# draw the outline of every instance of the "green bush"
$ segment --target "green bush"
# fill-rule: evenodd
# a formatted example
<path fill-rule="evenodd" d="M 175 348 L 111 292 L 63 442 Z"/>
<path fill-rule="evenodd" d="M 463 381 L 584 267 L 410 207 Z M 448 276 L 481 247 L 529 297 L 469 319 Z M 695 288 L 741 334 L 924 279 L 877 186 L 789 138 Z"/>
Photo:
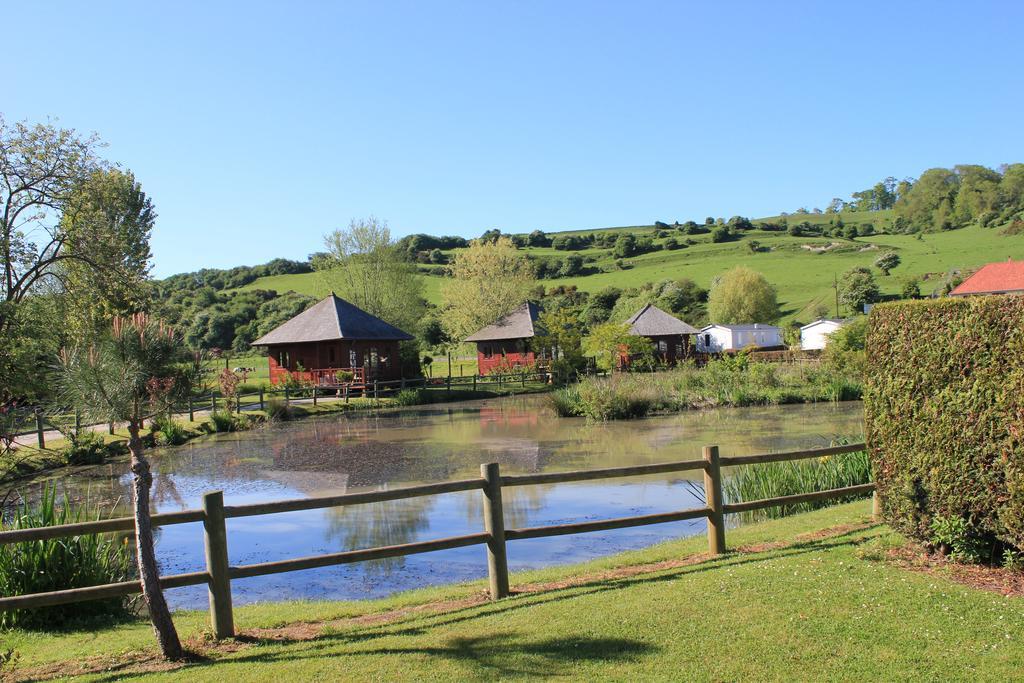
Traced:
<path fill-rule="evenodd" d="M 293 411 L 288 403 L 284 399 L 273 397 L 267 400 L 266 405 L 266 412 L 269 418 L 273 420 L 287 421 L 292 419 L 294 415 Z"/>
<path fill-rule="evenodd" d="M 108 452 L 104 438 L 96 432 L 89 430 L 69 437 L 68 444 L 61 452 L 66 463 L 70 465 L 81 465 L 102 464 Z"/>
<path fill-rule="evenodd" d="M 866 344 L 867 354 L 866 419 L 870 450 L 886 522 L 901 532 L 938 547 L 958 548 L 950 541 L 952 530 L 959 529 L 967 536 L 959 541 L 961 558 L 973 554 L 988 562 L 998 560 L 1006 549 L 1024 550 L 1024 335 L 1024 297 L 992 296 L 883 304 L 871 310 Z"/>
<path fill-rule="evenodd" d="M 133 548 L 126 537 L 94 534 L 0 545 L 0 595 L 9 596 L 61 590 L 131 580 L 133 573 Z M 0 628 L 53 629 L 71 626 L 84 619 L 92 617 L 113 618 L 128 615 L 132 602 L 127 595 L 114 598 L 33 609 L 0 611 Z M 58 507 L 56 486 L 46 488 L 38 504 L 33 507 L 24 502 L 18 505 L 0 526 L 2 530 L 26 529 L 85 521 L 82 510 L 73 511 L 66 495 Z M 98 512 L 92 519 L 101 519 Z"/>
<path fill-rule="evenodd" d="M 214 432 L 228 432 L 243 431 L 250 428 L 251 424 L 250 420 L 248 416 L 235 414 L 225 410 L 220 410 L 210 413 L 210 419 Z"/>
<path fill-rule="evenodd" d="M 421 404 L 426 402 L 424 392 L 420 389 L 403 389 L 396 395 L 394 400 L 397 405 L 402 406 L 409 406 Z"/>
<path fill-rule="evenodd" d="M 176 421 L 169 417 L 157 417 L 152 420 L 150 428 L 153 435 L 155 445 L 159 446 L 178 445 L 185 443 L 189 437 L 188 431 L 182 423 Z"/>

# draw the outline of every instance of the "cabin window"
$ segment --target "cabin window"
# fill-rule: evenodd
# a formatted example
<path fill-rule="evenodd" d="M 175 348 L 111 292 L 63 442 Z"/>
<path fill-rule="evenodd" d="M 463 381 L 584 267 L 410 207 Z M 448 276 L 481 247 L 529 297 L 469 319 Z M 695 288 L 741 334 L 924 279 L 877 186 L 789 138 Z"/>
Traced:
<path fill-rule="evenodd" d="M 349 367 L 354 368 L 358 367 L 359 363 L 358 355 L 355 349 L 350 349 L 349 354 Z"/>
<path fill-rule="evenodd" d="M 664 340 L 660 340 L 657 342 L 658 352 L 663 355 L 668 353 L 668 342 Z"/>
<path fill-rule="evenodd" d="M 489 358 L 492 356 L 491 347 L 488 345 L 481 346 L 481 351 L 484 357 L 485 358 Z"/>
<path fill-rule="evenodd" d="M 712 336 L 710 333 L 706 334 L 705 335 L 705 350 L 710 350 L 712 346 Z"/>
<path fill-rule="evenodd" d="M 281 350 L 278 354 L 278 366 L 287 369 L 289 366 L 289 352 Z"/>
<path fill-rule="evenodd" d="M 370 347 L 370 366 L 373 371 L 376 371 L 379 367 L 379 360 L 378 351 L 376 347 Z"/>
<path fill-rule="evenodd" d="M 683 346 L 681 343 L 677 343 L 676 345 L 675 343 L 675 357 L 680 358 L 683 356 Z"/>

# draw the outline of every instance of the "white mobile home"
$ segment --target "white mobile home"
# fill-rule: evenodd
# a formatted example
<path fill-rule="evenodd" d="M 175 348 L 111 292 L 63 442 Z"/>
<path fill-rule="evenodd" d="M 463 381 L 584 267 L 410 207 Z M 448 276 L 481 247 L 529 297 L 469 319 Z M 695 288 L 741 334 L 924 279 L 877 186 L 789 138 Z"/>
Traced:
<path fill-rule="evenodd" d="M 848 321 L 833 319 L 819 319 L 800 328 L 801 346 L 802 350 L 819 350 L 824 349 L 828 342 L 828 337 L 845 324 Z"/>
<path fill-rule="evenodd" d="M 712 324 L 701 329 L 697 337 L 697 350 L 708 353 L 718 353 L 728 351 L 738 351 L 751 346 L 761 349 L 777 349 L 785 347 L 782 328 L 765 324 L 727 325 Z"/>

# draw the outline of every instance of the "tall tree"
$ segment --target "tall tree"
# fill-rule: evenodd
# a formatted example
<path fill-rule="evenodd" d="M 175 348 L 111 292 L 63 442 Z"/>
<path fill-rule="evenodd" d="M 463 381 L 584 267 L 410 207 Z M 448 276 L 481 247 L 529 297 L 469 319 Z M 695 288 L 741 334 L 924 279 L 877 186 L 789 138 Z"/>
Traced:
<path fill-rule="evenodd" d="M 779 317 L 778 305 L 776 291 L 764 275 L 742 266 L 738 266 L 724 273 L 712 286 L 708 300 L 708 312 L 711 320 L 716 323 L 727 324 L 772 322 Z"/>
<path fill-rule="evenodd" d="M 69 301 L 69 310 L 75 313 L 69 318 L 79 335 L 86 334 L 116 314 L 125 314 L 140 310 L 147 298 L 144 284 L 149 273 L 151 253 L 148 241 L 157 216 L 152 202 L 131 173 L 115 169 L 95 170 L 74 189 L 61 217 L 62 226 L 68 237 L 65 246 L 71 256 L 81 255 L 83 259 L 70 259 L 64 263 L 62 278 Z M 93 267 L 88 261 L 102 266 Z"/>
<path fill-rule="evenodd" d="M 371 216 L 366 219 L 353 220 L 347 228 L 334 231 L 323 238 L 328 252 L 316 259 L 313 264 L 319 275 L 319 284 L 324 294 L 331 291 L 373 315 L 411 333 L 415 332 L 424 312 L 425 303 L 423 282 L 418 276 L 414 265 L 405 260 L 402 250 L 393 242 L 386 222 Z"/>
<path fill-rule="evenodd" d="M 4 339 L 15 318 L 15 308 L 42 282 L 49 278 L 59 278 L 62 266 L 69 261 L 77 261 L 98 271 L 107 265 L 86 251 L 69 249 L 68 245 L 74 238 L 75 225 L 60 220 L 77 190 L 96 171 L 106 166 L 96 155 L 100 144 L 96 136 L 82 137 L 73 130 L 40 124 L 32 126 L 21 122 L 9 124 L 0 116 L 0 258 L 3 270 L 0 282 L 0 339 Z"/>
<path fill-rule="evenodd" d="M 181 341 L 172 329 L 142 313 L 126 318 L 116 317 L 110 327 L 91 342 L 63 350 L 59 356 L 61 399 L 63 405 L 71 405 L 87 417 L 102 423 L 124 421 L 128 424 L 137 558 L 143 593 L 161 652 L 169 659 L 181 659 L 183 651 L 159 582 L 159 569 L 155 554 L 150 504 L 152 477 L 141 436 L 144 420 L 167 413 L 172 406 L 188 396 L 200 372 L 198 357 L 187 363 L 183 357 Z"/>
<path fill-rule="evenodd" d="M 449 269 L 452 277 L 443 284 L 442 293 L 444 302 L 443 323 L 453 339 L 462 340 L 480 328 L 490 324 L 523 304 L 533 281 L 533 270 L 530 263 L 508 238 L 500 237 L 493 241 L 476 240 L 467 249 L 457 252 Z"/>

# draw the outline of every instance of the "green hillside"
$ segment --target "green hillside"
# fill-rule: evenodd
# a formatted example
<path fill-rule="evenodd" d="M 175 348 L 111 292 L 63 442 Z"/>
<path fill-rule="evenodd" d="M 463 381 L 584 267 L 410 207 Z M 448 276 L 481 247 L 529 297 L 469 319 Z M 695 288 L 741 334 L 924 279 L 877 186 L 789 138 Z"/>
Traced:
<path fill-rule="evenodd" d="M 587 264 L 590 274 L 540 281 L 547 287 L 572 284 L 589 293 L 607 286 L 628 287 L 671 278 L 690 278 L 706 289 L 714 277 L 738 264 L 763 272 L 778 290 L 784 323 L 793 320 L 809 320 L 818 306 L 825 305 L 834 310 L 833 278 L 856 266 L 870 266 L 883 251 L 896 251 L 903 261 L 889 277 L 877 277 L 884 294 L 898 294 L 905 278 L 932 276 L 920 284 L 923 295 L 939 286 L 942 275 L 954 269 L 971 269 L 991 261 L 1024 258 L 1024 236 L 1007 236 L 992 228 L 968 227 L 963 229 L 919 235 L 879 234 L 854 239 L 792 236 L 786 233 L 750 229 L 731 242 L 713 243 L 709 234 L 687 236 L 668 230 L 679 242 L 689 239 L 695 243 L 679 250 L 661 250 L 625 259 L 623 270 L 616 267 L 610 248 L 591 248 L 573 252 L 544 248 L 526 247 L 522 251 L 535 257 L 563 258 L 572 252 L 593 260 Z M 281 292 L 292 291 L 317 296 L 323 294 L 314 273 L 259 278 L 240 290 L 271 289 Z M 877 229 L 885 229 L 891 220 L 891 211 L 841 213 L 845 224 L 872 222 Z M 429 301 L 439 304 L 442 276 L 423 275 Z M 787 216 L 790 222 L 827 223 L 834 215 L 801 214 Z M 658 232 L 653 225 L 572 232 L 634 231 L 653 236 Z M 758 241 L 762 250 L 754 253 L 749 242 Z M 668 236 L 654 240 L 663 245 Z M 431 267 L 436 272 L 444 267 Z"/>

